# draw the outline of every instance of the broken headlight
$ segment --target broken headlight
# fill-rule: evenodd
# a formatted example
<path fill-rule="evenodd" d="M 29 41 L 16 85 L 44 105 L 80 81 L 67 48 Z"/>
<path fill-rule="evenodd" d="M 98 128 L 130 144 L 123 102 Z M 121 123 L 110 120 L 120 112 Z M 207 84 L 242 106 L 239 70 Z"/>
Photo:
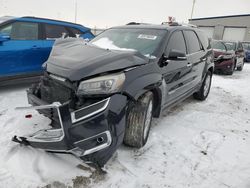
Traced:
<path fill-rule="evenodd" d="M 102 76 L 87 80 L 80 82 L 77 93 L 78 95 L 95 94 L 108 94 L 113 93 L 119 91 L 123 84 L 125 80 L 125 75 L 124 73 L 120 73 L 118 74 L 114 74 Z"/>

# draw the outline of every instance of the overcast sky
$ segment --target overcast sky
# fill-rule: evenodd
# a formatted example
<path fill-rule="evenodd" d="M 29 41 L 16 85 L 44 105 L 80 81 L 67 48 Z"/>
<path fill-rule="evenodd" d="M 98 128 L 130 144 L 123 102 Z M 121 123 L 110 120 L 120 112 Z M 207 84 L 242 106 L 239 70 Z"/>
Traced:
<path fill-rule="evenodd" d="M 178 21 L 183 22 L 181 21 L 187 22 L 191 14 L 192 4 L 193 0 L 87 0 L 77 0 L 77 22 L 86 26 L 93 27 L 104 28 L 118 25 L 122 25 L 132 21 L 150 23 L 160 23 L 167 20 L 168 16 L 175 16 Z M 0 16 L 6 15 L 19 16 L 33 16 L 59 19 L 74 22 L 75 18 L 75 0 L 0 0 Z M 193 18 L 201 17 L 241 14 L 250 14 L 250 0 L 196 0 Z"/>

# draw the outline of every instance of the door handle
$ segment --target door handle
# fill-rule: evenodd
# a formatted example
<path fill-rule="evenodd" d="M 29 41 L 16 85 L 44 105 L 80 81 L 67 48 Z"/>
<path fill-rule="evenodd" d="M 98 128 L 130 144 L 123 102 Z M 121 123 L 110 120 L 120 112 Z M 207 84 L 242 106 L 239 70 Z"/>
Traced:
<path fill-rule="evenodd" d="M 191 67 L 192 65 L 192 63 L 188 62 L 187 65 L 187 67 Z"/>
<path fill-rule="evenodd" d="M 35 45 L 31 47 L 33 48 L 31 49 L 41 49 L 41 47 Z"/>

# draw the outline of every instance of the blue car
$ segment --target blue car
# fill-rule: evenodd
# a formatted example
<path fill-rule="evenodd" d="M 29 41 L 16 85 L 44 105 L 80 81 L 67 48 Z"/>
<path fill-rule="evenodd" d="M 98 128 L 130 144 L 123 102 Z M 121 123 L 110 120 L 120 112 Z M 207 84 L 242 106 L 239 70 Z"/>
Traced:
<path fill-rule="evenodd" d="M 250 42 L 243 42 L 243 44 L 242 42 L 245 53 L 245 60 L 244 58 L 245 62 L 250 62 Z"/>
<path fill-rule="evenodd" d="M 4 85 L 14 83 L 22 82 L 26 81 L 31 82 L 38 80 L 43 71 L 42 64 L 46 61 L 49 56 L 51 50 L 54 43 L 55 39 L 63 37 L 74 37 L 78 36 L 87 39 L 91 39 L 95 36 L 91 33 L 90 29 L 81 25 L 67 22 L 48 19 L 32 17 L 22 17 L 18 18 L 12 17 L 0 17 L 0 85 Z"/>

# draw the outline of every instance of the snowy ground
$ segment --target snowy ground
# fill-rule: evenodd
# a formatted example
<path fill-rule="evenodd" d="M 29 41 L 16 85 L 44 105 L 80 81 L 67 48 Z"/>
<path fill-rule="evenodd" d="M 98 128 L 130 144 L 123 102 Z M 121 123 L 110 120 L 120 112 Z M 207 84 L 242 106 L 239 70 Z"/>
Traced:
<path fill-rule="evenodd" d="M 54 154 L 19 145 L 10 141 L 11 137 L 16 134 L 21 135 L 32 132 L 47 124 L 48 120 L 37 114 L 31 119 L 24 119 L 25 112 L 14 111 L 13 107 L 27 105 L 25 90 L 26 86 L 2 88 L 0 92 L 0 188 L 53 187 L 83 187 L 128 188 L 132 187 L 137 188 L 159 188 L 163 187 L 170 188 L 250 188 L 250 64 L 246 64 L 242 72 L 237 72 L 232 76 L 214 76 L 210 95 L 206 102 L 199 102 L 190 98 L 177 107 L 166 113 L 161 119 L 155 120 L 147 145 L 139 150 L 129 148 L 122 146 L 104 168 L 107 173 L 100 173 L 86 166 L 78 159 L 70 155 Z"/>

